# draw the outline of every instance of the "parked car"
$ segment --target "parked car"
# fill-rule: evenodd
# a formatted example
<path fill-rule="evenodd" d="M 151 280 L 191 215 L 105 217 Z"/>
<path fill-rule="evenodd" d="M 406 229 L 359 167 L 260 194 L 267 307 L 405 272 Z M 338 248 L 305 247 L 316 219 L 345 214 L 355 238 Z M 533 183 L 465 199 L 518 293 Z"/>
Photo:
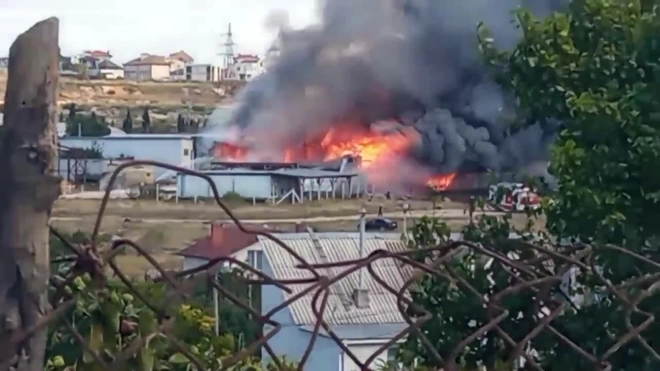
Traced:
<path fill-rule="evenodd" d="M 389 230 L 389 231 L 397 229 L 398 225 L 395 221 L 389 219 L 383 218 L 377 218 L 371 219 L 366 220 L 365 225 L 365 231 L 382 231 Z M 358 231 L 360 227 L 358 223 Z"/>

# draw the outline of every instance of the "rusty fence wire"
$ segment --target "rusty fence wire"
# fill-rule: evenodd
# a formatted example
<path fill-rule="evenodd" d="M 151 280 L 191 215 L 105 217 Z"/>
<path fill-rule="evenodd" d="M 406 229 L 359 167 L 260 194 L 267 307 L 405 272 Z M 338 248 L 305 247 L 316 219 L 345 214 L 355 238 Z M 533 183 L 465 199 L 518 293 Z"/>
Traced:
<path fill-rule="evenodd" d="M 165 337 L 198 370 L 209 369 L 194 352 L 171 335 L 173 325 L 172 302 L 184 303 L 194 288 L 207 281 L 226 298 L 249 313 L 257 324 L 271 327 L 258 340 L 223 360 L 220 369 L 229 369 L 262 348 L 273 357 L 275 368 L 286 369 L 268 343 L 283 327 L 273 319 L 273 314 L 306 296 L 313 295 L 312 305 L 316 320 L 307 350 L 296 367 L 303 370 L 319 334 L 323 330 L 361 370 L 374 369 L 371 364 L 377 356 L 415 331 L 430 354 L 436 357 L 443 370 L 458 371 L 457 359 L 466 346 L 484 334 L 492 332 L 513 349 L 510 360 L 525 359 L 525 369 L 543 370 L 526 347 L 532 339 L 547 331 L 599 370 L 610 370 L 609 358 L 628 342 L 637 341 L 649 352 L 649 357 L 660 361 L 659 354 L 639 335 L 655 321 L 653 315 L 638 308 L 639 303 L 660 286 L 660 274 L 646 275 L 616 286 L 609 282 L 595 267 L 592 248 L 588 246 L 575 246 L 562 251 L 530 244 L 526 246 L 534 257 L 526 260 L 500 253 L 481 245 L 461 241 L 449 242 L 439 246 L 402 252 L 379 250 L 362 259 L 324 264 L 311 264 L 275 236 L 265 231 L 253 231 L 246 227 L 223 202 L 213 181 L 209 176 L 193 170 L 150 161 L 132 161 L 119 166 L 112 175 L 100 208 L 89 245 L 78 246 L 68 241 L 51 226 L 51 233 L 62 241 L 70 252 L 72 257 L 58 257 L 58 262 L 72 261 L 71 269 L 52 280 L 51 309 L 32 329 L 13 334 L 9 342 L 10 347 L 17 347 L 40 329 L 63 321 L 83 349 L 91 355 L 101 370 L 126 370 L 126 361 L 138 353 L 155 336 Z M 292 280 L 275 280 L 245 263 L 232 258 L 217 259 L 197 268 L 180 272 L 167 271 L 146 251 L 133 241 L 126 239 L 112 241 L 109 249 L 99 249 L 99 234 L 113 185 L 122 169 L 141 165 L 150 165 L 201 178 L 208 182 L 216 203 L 243 232 L 259 235 L 271 240 L 298 262 L 298 268 L 311 272 L 311 278 Z M 74 325 L 63 319 L 63 314 L 76 305 L 77 297 L 66 293 L 66 287 L 82 275 L 89 275 L 95 284 L 90 290 L 104 286 L 109 273 L 119 279 L 135 297 L 156 314 L 159 326 L 153 333 L 140 336 L 109 361 L 92 349 L 85 338 Z M 362 359 L 352 352 L 324 319 L 330 286 L 360 269 L 366 269 L 374 282 L 396 296 L 401 314 L 409 326 L 381 347 L 368 359 Z M 548 292 L 559 284 L 571 268 L 590 273 L 620 301 L 627 320 L 629 332 L 613 341 L 610 349 L 602 354 L 592 354 L 570 340 L 570 334 L 565 334 L 553 327 L 552 320 L 560 316 L 570 302 L 554 299 Z M 433 315 L 415 304 L 407 293 L 420 278 L 429 275 L 449 281 L 482 302 L 484 310 L 490 321 L 456 344 L 455 349 L 443 357 L 419 329 Z M 230 262 L 253 274 L 246 281 L 254 285 L 273 285 L 291 294 L 291 286 L 304 284 L 308 286 L 265 314 L 254 309 L 216 280 L 213 273 L 222 262 Z M 480 292 L 446 263 L 460 252 L 471 251 L 499 264 L 511 278 L 509 287 L 489 296 Z M 165 308 L 153 304 L 118 267 L 115 258 L 127 249 L 131 249 L 146 259 L 160 275 L 157 280 L 166 283 L 171 289 L 171 300 Z M 512 314 L 500 304 L 506 296 L 515 295 L 530 289 L 539 298 L 544 297 L 544 304 L 536 303 L 549 309 L 545 315 L 537 316 L 534 329 L 520 341 L 516 341 L 499 326 Z M 390 287 L 371 266 L 380 259 L 393 259 L 411 268 L 410 278 L 400 287 Z M 609 245 L 608 249 L 660 270 L 660 264 L 618 247 Z M 321 273 L 331 267 L 342 268 L 341 273 L 330 277 Z M 646 319 L 637 326 L 631 325 L 631 314 L 641 315 Z M 9 369 L 12 359 L 0 360 L 0 370 Z M 632 298 L 627 293 L 631 287 L 639 287 L 638 294 Z M 539 263 L 551 262 L 552 269 L 538 269 Z M 418 314 L 410 316 L 411 309 Z"/>

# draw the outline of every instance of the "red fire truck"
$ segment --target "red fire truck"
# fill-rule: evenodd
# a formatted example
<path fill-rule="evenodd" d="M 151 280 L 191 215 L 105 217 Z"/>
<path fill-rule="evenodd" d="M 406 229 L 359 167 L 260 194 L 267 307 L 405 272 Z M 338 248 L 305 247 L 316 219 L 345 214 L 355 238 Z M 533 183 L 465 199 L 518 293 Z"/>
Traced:
<path fill-rule="evenodd" d="M 518 212 L 524 211 L 526 207 L 533 209 L 537 209 L 541 206 L 540 197 L 537 192 L 521 183 L 500 183 L 489 186 L 488 201 L 495 206 L 507 211 Z"/>

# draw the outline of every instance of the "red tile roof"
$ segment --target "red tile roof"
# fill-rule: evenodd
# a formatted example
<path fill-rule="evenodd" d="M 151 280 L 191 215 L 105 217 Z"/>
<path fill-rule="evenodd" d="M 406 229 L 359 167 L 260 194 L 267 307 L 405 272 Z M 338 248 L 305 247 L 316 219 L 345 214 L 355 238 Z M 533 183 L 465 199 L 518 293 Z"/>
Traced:
<path fill-rule="evenodd" d="M 92 57 L 97 58 L 111 58 L 112 56 L 109 51 L 93 50 L 88 50 L 84 51 L 84 55 L 85 54 Z"/>
<path fill-rule="evenodd" d="M 223 257 L 227 257 L 256 243 L 258 239 L 256 235 L 243 232 L 235 224 L 217 223 L 212 223 L 210 235 L 197 240 L 189 246 L 177 253 L 177 255 L 207 260 L 211 260 Z M 273 230 L 261 225 L 249 225 L 248 228 L 254 230 L 275 232 Z"/>

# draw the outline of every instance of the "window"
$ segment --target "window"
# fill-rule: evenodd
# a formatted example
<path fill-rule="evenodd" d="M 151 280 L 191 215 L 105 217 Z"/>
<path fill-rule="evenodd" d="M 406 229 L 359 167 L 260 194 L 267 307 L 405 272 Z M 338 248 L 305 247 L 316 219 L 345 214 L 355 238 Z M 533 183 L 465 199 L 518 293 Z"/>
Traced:
<path fill-rule="evenodd" d="M 187 148 L 183 150 L 183 154 L 184 156 L 188 156 L 190 152 L 189 149 L 188 150 Z"/>
<path fill-rule="evenodd" d="M 258 270 L 262 270 L 262 263 L 263 251 L 252 250 L 248 252 L 248 264 L 252 267 Z"/>

